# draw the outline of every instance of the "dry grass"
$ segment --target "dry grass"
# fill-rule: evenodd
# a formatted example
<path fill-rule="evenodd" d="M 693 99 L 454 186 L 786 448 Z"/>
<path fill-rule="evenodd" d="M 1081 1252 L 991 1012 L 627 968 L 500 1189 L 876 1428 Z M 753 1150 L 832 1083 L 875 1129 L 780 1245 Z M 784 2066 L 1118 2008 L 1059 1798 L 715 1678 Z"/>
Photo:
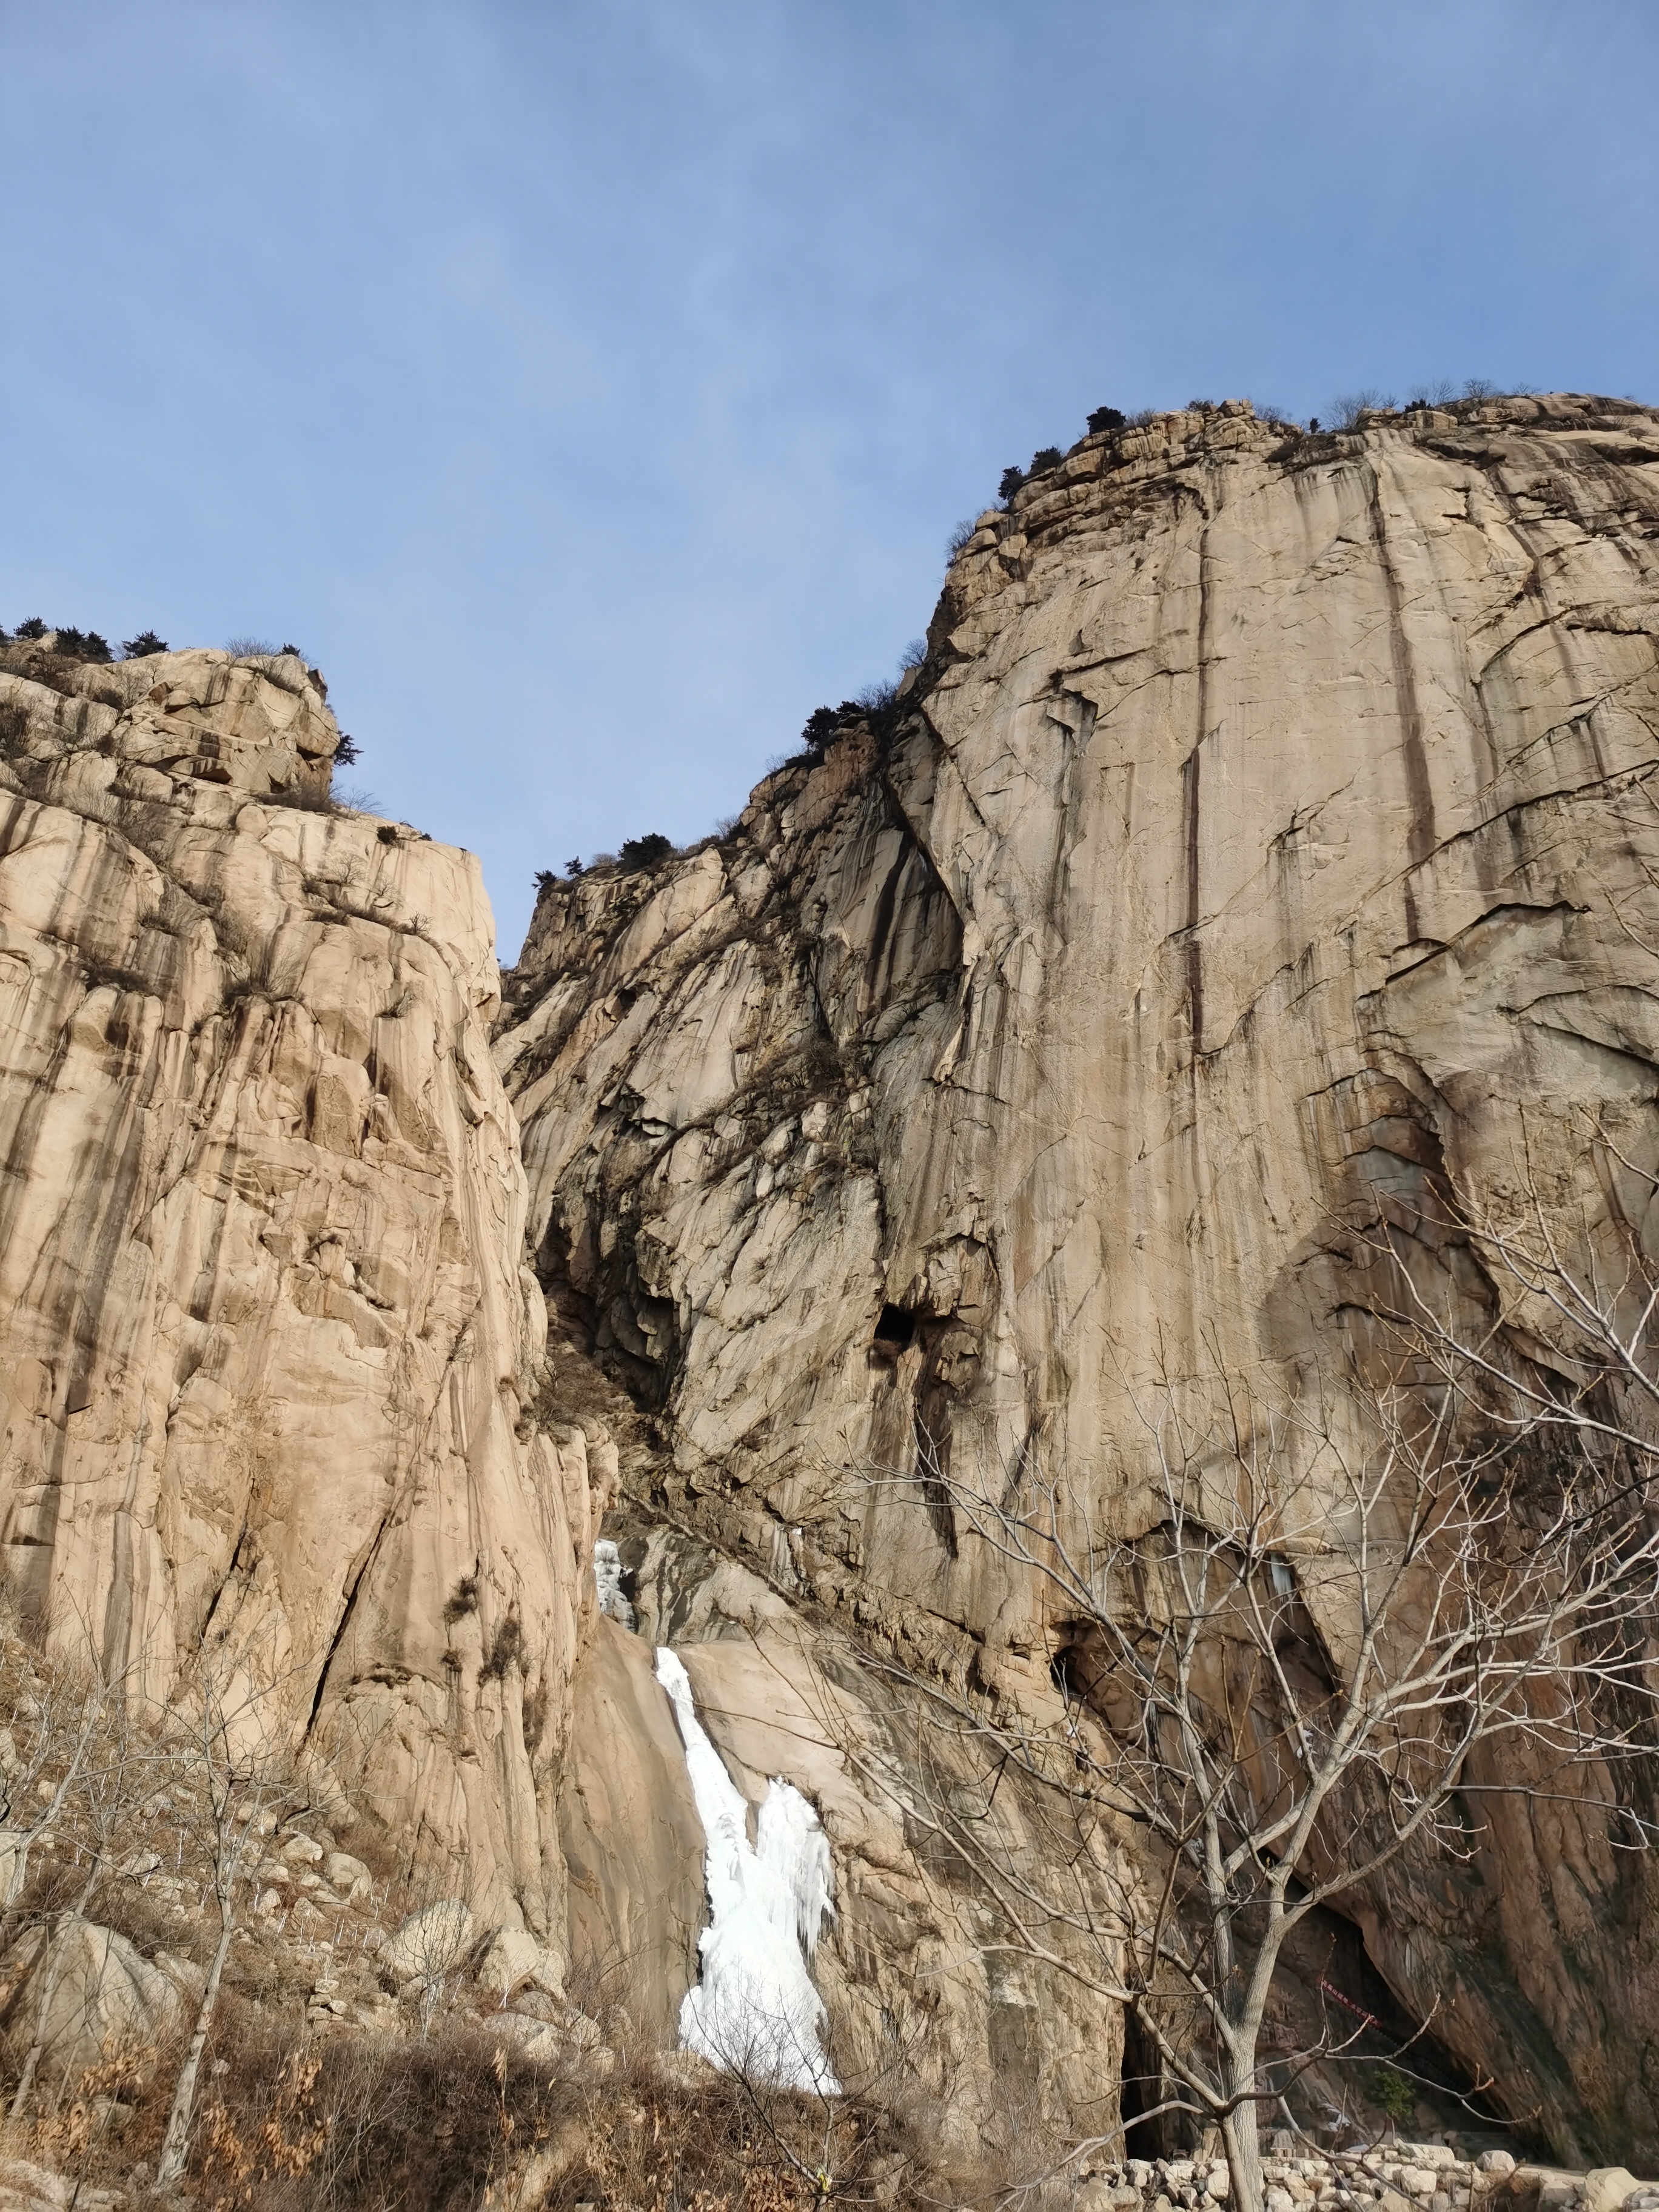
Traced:
<path fill-rule="evenodd" d="M 896 2121 L 854 2099 L 844 2100 L 830 2123 L 816 2099 L 745 2086 L 732 2077 L 641 2051 L 553 2065 L 529 2059 L 477 2021 L 457 2022 L 425 2042 L 349 2030 L 319 2036 L 275 2025 L 260 2007 L 229 2000 L 212 2037 L 185 2191 L 200 2212 L 572 2212 L 580 2204 L 627 2207 L 629 2212 L 793 2212 L 810 2203 L 895 2205 L 935 2199 L 939 2179 Z M 62 2089 L 30 2125 L 9 2131 L 8 2149 L 52 2168 L 82 2191 L 144 2190 L 165 2126 L 170 2053 L 155 2053 L 152 2063 L 113 2059 Z"/>

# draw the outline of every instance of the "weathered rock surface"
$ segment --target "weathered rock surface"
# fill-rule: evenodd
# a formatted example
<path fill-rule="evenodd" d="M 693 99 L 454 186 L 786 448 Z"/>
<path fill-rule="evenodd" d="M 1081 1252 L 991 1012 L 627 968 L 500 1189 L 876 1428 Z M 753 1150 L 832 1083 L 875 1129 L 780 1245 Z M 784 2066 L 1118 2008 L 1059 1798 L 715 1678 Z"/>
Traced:
<path fill-rule="evenodd" d="M 886 1659 L 1042 1709 L 1054 1650 L 1035 1591 L 968 1539 L 927 1467 L 995 1484 L 1026 1453 L 1082 1470 L 1106 1526 L 1146 1525 L 1146 1389 L 1221 1367 L 1300 1389 L 1363 1367 L 1370 1275 L 1353 1225 L 1387 1213 L 1407 1243 L 1433 1175 L 1501 1215 L 1528 1178 L 1583 1250 L 1650 1261 L 1659 885 L 1659 423 L 1640 409 L 1556 396 L 1290 440 L 1233 405 L 1089 439 L 982 525 L 954 563 L 922 666 L 884 712 L 767 779 L 732 835 L 647 872 L 600 872 L 546 890 L 500 1019 L 490 919 L 471 858 L 328 801 L 337 732 L 319 678 L 294 657 L 193 653 L 89 668 L 35 648 L 0 651 L 0 1535 L 8 1583 L 42 1634 L 160 1698 L 201 1658 L 273 1700 L 346 1801 L 329 1838 L 276 1837 L 257 1875 L 254 1917 L 319 1954 L 307 2015 L 383 2027 L 397 1998 L 330 1978 L 327 1914 L 364 1917 L 395 1847 L 507 2025 L 529 2044 L 612 1999 L 665 2035 L 696 1966 L 702 1839 L 651 1645 L 682 1652 L 707 1729 L 752 1803 L 778 1774 L 813 1799 L 836 1855 L 836 1912 L 814 1958 L 848 2078 L 922 2080 L 946 2136 L 1112 2106 L 1121 2031 L 1110 2009 L 1011 1960 L 983 1902 L 872 1778 L 910 1754 Z M 1468 1863 L 1407 1864 L 1352 1911 L 1386 1984 L 1574 2161 L 1656 2162 L 1659 1986 L 1650 1873 L 1583 1808 L 1551 1796 L 1495 1810 Z M 1274 2170 L 1285 2203 L 1476 2198 L 1423 2147 L 1371 2172 Z M 1464 1241 L 1420 1237 L 1418 1278 L 1550 1361 L 1548 1326 L 1503 1304 Z M 1217 2201 L 1206 2167 L 1130 2160 L 1090 2180 L 1101 2203 Z M 619 1474 L 605 1422 L 623 1439 L 626 1491 L 599 1619 L 592 1548 Z M 431 1943 L 378 1938 L 382 1979 L 420 1978 Z M 1612 2203 L 1620 2175 L 1558 2201 Z"/>
<path fill-rule="evenodd" d="M 526 1922 L 563 1950 L 565 1920 L 556 1808 L 598 1478 L 580 1429 L 556 1441 L 527 1420 L 545 1333 L 542 1296 L 522 1261 L 526 1188 L 513 1120 L 487 1048 L 498 992 L 491 921 L 475 860 L 392 823 L 327 808 L 337 729 L 317 677 L 291 656 L 248 662 L 204 651 L 90 668 L 16 650 L 0 657 L 0 1536 L 11 1589 L 63 1652 L 93 1651 L 137 1693 L 161 1698 L 204 1650 L 244 1692 L 265 1692 L 399 1847 L 449 1866 L 486 1922 Z"/>
<path fill-rule="evenodd" d="M 832 1847 L 836 1905 L 812 1956 L 812 1977 L 836 2029 L 836 2056 L 844 2084 L 878 2096 L 924 2087 L 937 2138 L 957 2152 L 994 2140 L 1005 2146 L 1020 2112 L 1082 2115 L 1099 2102 L 1103 2081 L 1115 2081 L 1122 2047 L 1117 2008 L 1060 1973 L 1011 1953 L 975 1887 L 903 1819 L 872 1771 L 907 1757 L 915 1723 L 877 1680 L 860 1680 L 857 1649 L 825 1623 L 807 1626 L 764 1582 L 728 1560 L 694 1585 L 703 1634 L 679 1644 L 703 1725 L 742 1793 L 758 1812 L 774 1775 L 789 1781 L 812 1802 Z M 670 1587 L 693 1560 L 659 1561 L 660 1586 Z"/>
<path fill-rule="evenodd" d="M 878 1650 L 1041 1699 L 1051 1653 L 1035 1595 L 963 1537 L 922 1458 L 995 1486 L 1025 1452 L 1084 1470 L 1108 1526 L 1145 1526 L 1148 1444 L 1139 1407 L 1158 1377 L 1248 1370 L 1304 1390 L 1364 1363 L 1368 1252 L 1352 1226 L 1388 1212 L 1407 1238 L 1434 1172 L 1501 1216 L 1529 1176 L 1583 1252 L 1650 1254 L 1659 892 L 1659 422 L 1634 406 L 1559 396 L 1371 423 L 1343 438 L 1287 439 L 1234 404 L 1089 440 L 982 525 L 954 563 L 928 647 L 884 726 L 860 726 L 763 783 L 732 835 L 644 874 L 598 873 L 544 890 L 500 1024 L 496 1054 L 523 1124 L 535 1264 L 563 1328 L 627 1385 L 649 1425 L 632 1478 L 641 1530 L 672 1517 Z M 1402 2002 L 1576 2159 L 1659 2152 L 1659 1963 L 1646 1865 L 1612 1849 L 1603 1816 L 1546 1802 L 1500 1804 L 1468 1864 L 1415 1864 L 1356 1908 L 1371 1957 Z M 1423 1235 L 1412 1267 L 1482 1326 L 1507 1316 L 1466 1244 Z M 913 1493 L 846 1480 L 868 1468 L 914 1473 Z M 682 1656 L 712 1691 L 720 1650 Z M 682 1645 L 698 1601 L 683 1595 L 672 1628 Z"/>
<path fill-rule="evenodd" d="M 568 1777 L 561 1800 L 562 1835 L 568 1872 L 574 1995 L 591 2010 L 625 2002 L 640 2026 L 672 2045 L 682 1999 L 697 1975 L 697 1939 L 707 1918 L 703 1877 L 704 1841 L 671 1706 L 653 1674 L 653 1647 L 608 1620 L 601 1620 L 577 1674 Z"/>
<path fill-rule="evenodd" d="M 177 1987 L 163 1969 L 145 1959 L 126 1937 L 73 1915 L 66 1915 L 54 1929 L 33 1928 L 0 1964 L 5 1978 L 2 2018 L 8 2048 L 20 2064 L 36 2042 L 49 2069 L 64 2072 L 93 2063 L 113 2050 L 150 2047 L 176 2026 L 184 2010 Z"/>

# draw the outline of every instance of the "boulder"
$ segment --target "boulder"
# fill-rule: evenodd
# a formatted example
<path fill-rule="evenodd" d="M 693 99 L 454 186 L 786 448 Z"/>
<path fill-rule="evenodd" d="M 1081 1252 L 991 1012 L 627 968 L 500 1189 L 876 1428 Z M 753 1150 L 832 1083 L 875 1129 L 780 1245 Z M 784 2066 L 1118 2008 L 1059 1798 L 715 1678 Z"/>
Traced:
<path fill-rule="evenodd" d="M 83 1919 L 69 1917 L 47 1938 L 37 1929 L 13 1951 L 5 1965 L 14 1972 L 21 1967 L 3 2016 L 6 2044 L 19 2061 L 40 2035 L 46 2063 L 54 2069 L 70 2070 L 88 2066 L 122 2048 L 152 2045 L 176 2026 L 185 2010 L 178 1987 L 164 1969 L 147 1960 L 125 1936 Z"/>
<path fill-rule="evenodd" d="M 562 1993 L 562 1981 L 557 1961 L 535 1936 L 523 1929 L 502 1928 L 493 1937 L 478 1966 L 477 1978 L 482 1986 L 506 1996 L 526 1982 L 532 1983 L 556 1996 Z"/>
<path fill-rule="evenodd" d="M 380 1965 L 400 1984 L 437 1980 L 457 1966 L 474 1941 L 473 1915 L 466 1903 L 459 1898 L 437 1901 L 410 1915 L 389 1937 L 380 1954 Z"/>
<path fill-rule="evenodd" d="M 1641 2185 L 1634 2175 L 1621 2166 L 1593 2168 L 1584 2175 L 1582 2190 L 1583 2212 L 1622 2212 L 1630 2197 L 1636 2194 Z"/>
<path fill-rule="evenodd" d="M 35 2163 L 19 2158 L 0 2159 L 0 2212 L 62 2212 L 69 2199 L 69 2186 L 61 2176 Z"/>
<path fill-rule="evenodd" d="M 346 1852 L 337 1850 L 327 1854 L 323 1863 L 322 1873 L 331 1889 L 350 1902 L 359 1902 L 369 1896 L 374 1889 L 374 1877 L 369 1869 L 362 1861 Z"/>

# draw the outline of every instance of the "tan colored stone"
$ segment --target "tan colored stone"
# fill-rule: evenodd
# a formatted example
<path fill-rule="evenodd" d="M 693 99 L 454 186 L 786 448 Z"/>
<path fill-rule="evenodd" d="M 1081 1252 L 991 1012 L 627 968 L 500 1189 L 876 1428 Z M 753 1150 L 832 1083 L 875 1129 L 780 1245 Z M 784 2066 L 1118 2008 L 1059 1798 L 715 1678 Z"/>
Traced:
<path fill-rule="evenodd" d="M 1641 2185 L 1635 2176 L 1624 2167 L 1599 2167 L 1589 2170 L 1584 2176 L 1583 2185 L 1583 2212 L 1620 2212 L 1627 2198 L 1635 2194 Z"/>
<path fill-rule="evenodd" d="M 918 1436 L 994 1495 L 1029 1448 L 1083 1473 L 1106 1527 L 1133 1529 L 1149 1513 L 1146 1402 L 1160 1376 L 1245 1371 L 1287 1395 L 1348 1374 L 1371 1285 L 1345 1222 L 1410 1218 L 1443 1170 L 1476 1207 L 1513 1210 L 1519 1158 L 1544 1163 L 1550 1217 L 1618 1281 L 1658 1162 L 1651 947 L 1659 942 L 1659 819 L 1649 796 L 1659 715 L 1659 422 L 1647 411 L 1559 397 L 1416 427 L 1389 415 L 1341 439 L 1296 441 L 1239 414 L 1180 410 L 1121 435 L 1098 477 L 1035 480 L 959 554 L 884 757 L 865 729 L 761 784 L 732 835 L 646 878 L 593 875 L 545 890 L 507 995 L 495 1049 L 523 1124 L 531 1248 L 560 1324 L 637 1394 L 664 1441 L 657 1496 L 683 1523 L 862 1636 L 1041 1701 L 1049 1656 L 1036 1587 L 984 1558 L 917 1474 Z M 1372 1960 L 1413 2014 L 1569 2149 L 1596 2142 L 1659 2151 L 1643 2024 L 1659 2014 L 1655 1952 L 1620 1933 L 1643 1922 L 1638 1862 L 1611 1849 L 1601 1814 L 1485 1796 L 1478 1873 L 1414 1864 L 1352 1905 Z M 1466 1255 L 1425 1235 L 1408 1255 L 1423 1288 L 1486 1326 Z M 1629 1184 L 1596 1170 L 1583 1132 L 1599 1121 L 1631 1164 Z M 1548 1316 L 1516 1310 L 1516 1340 L 1547 1346 Z"/>
<path fill-rule="evenodd" d="M 463 1899 L 440 1899 L 408 1916 L 388 1939 L 378 1955 L 380 1966 L 398 1983 L 440 1980 L 458 1966 L 473 1942 L 474 1925 L 472 1914 Z"/>
<path fill-rule="evenodd" d="M 358 1858 L 340 1850 L 328 1853 L 323 1863 L 323 1874 L 331 1888 L 351 1901 L 357 1902 L 368 1897 L 374 1889 L 374 1879 L 369 1869 Z"/>
<path fill-rule="evenodd" d="M 283 1711 L 371 1824 L 423 1837 L 436 1863 L 461 1863 L 481 1914 L 528 1923 L 562 1948 L 565 1915 L 556 1807 L 593 1530 L 586 1441 L 556 1442 L 523 1419 L 540 1375 L 544 1312 L 522 1264 L 525 1187 L 514 1121 L 487 1050 L 498 989 L 491 921 L 475 859 L 363 815 L 321 811 L 338 733 L 317 680 L 292 658 L 250 663 L 198 652 L 72 672 L 9 650 L 0 672 L 0 1139 L 9 1162 L 0 1209 L 0 1554 L 17 1599 L 69 1656 L 88 1642 L 147 1698 L 164 1698 L 202 1645 Z"/>
<path fill-rule="evenodd" d="M 561 1802 L 562 1839 L 568 1871 L 572 1992 L 593 2010 L 624 2005 L 640 2026 L 666 2042 L 674 2037 L 681 2000 L 696 1976 L 697 1938 L 707 1919 L 702 1868 L 704 1839 L 685 1770 L 684 1751 L 666 1696 L 654 1680 L 651 1645 L 602 1618 L 579 1669 L 575 1686 L 569 1778 Z"/>
<path fill-rule="evenodd" d="M 481 1986 L 506 1996 L 524 1983 L 535 1982 L 557 1970 L 551 1968 L 547 1951 L 533 1935 L 523 1929 L 506 1928 L 496 1931 L 478 1966 L 477 1978 Z"/>
<path fill-rule="evenodd" d="M 44 1930 L 33 1930 L 4 1962 L 9 1986 L 3 2020 L 7 2045 L 20 2062 L 39 2036 L 47 2065 L 67 2071 L 79 2070 L 119 2050 L 150 2045 L 173 2028 L 183 2012 L 178 1990 L 166 1970 L 146 1960 L 126 1937 L 74 1916 L 65 1916 L 47 1939 Z"/>
<path fill-rule="evenodd" d="M 38 2208 L 44 2208 L 44 2212 L 58 2212 L 69 2198 L 69 2186 L 61 2176 L 31 2161 L 15 2157 L 0 2160 L 0 2212 L 38 2212 Z"/>

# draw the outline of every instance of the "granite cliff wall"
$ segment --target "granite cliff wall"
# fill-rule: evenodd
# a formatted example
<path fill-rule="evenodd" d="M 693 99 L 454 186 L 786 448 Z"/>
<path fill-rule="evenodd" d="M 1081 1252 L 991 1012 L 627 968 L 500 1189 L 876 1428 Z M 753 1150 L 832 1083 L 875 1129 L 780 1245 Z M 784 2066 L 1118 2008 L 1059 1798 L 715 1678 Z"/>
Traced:
<path fill-rule="evenodd" d="M 0 1536 L 12 1596 L 67 1656 L 92 1651 L 137 1692 L 162 1698 L 204 1648 L 277 1706 L 393 1849 L 499 1922 L 527 1921 L 563 1952 L 566 1906 L 556 1813 L 593 1522 L 607 1477 L 576 1429 L 556 1440 L 523 1418 L 540 1374 L 544 1303 L 522 1261 L 526 1189 L 512 1117 L 488 1052 L 499 988 L 491 921 L 476 860 L 403 827 L 331 807 L 326 793 L 338 732 L 318 677 L 296 659 L 187 652 L 97 668 L 15 648 L 0 668 Z"/>
<path fill-rule="evenodd" d="M 550 883 L 507 992 L 495 1053 L 523 1126 L 531 1249 L 562 1337 L 626 1388 L 639 1415 L 623 1466 L 643 1599 L 720 1651 L 743 1607 L 715 1605 L 699 1632 L 690 1540 L 844 1638 L 854 1682 L 860 1647 L 1039 1703 L 1052 1693 L 1038 1594 L 964 1536 L 917 1453 L 990 1484 L 1032 1449 L 1084 1473 L 1103 1524 L 1133 1533 L 1149 1517 L 1145 1392 L 1224 1370 L 1325 1389 L 1363 1369 L 1373 1282 L 1358 1224 L 1392 1215 L 1413 1273 L 1478 1327 L 1516 1322 L 1464 1241 L 1416 1233 L 1441 1176 L 1475 1209 L 1503 1214 L 1529 1180 L 1584 1253 L 1650 1255 L 1659 914 L 1659 422 L 1634 405 L 1561 396 L 1371 419 L 1343 436 L 1291 436 L 1233 403 L 1089 438 L 981 525 L 953 562 L 921 666 L 892 705 L 768 778 L 730 835 L 647 872 Z M 1569 2151 L 1659 2151 L 1659 1963 L 1650 1871 L 1613 1848 L 1601 1815 L 1539 1802 L 1498 1812 L 1468 1864 L 1413 1863 L 1352 1908 L 1371 1961 L 1404 2008 Z M 767 1688 L 732 1678 L 727 1735 L 766 1725 Z M 1039 2062 L 1052 2004 L 1012 1993 Z M 860 1467 L 913 1471 L 915 1493 L 847 1480 Z"/>
<path fill-rule="evenodd" d="M 812 1797 L 834 1849 L 836 1912 L 814 1962 L 849 2076 L 925 2083 L 945 2135 L 1017 2136 L 1023 2112 L 1110 2120 L 1122 2039 L 1113 2009 L 1006 1952 L 984 1903 L 869 1781 L 912 1725 L 889 1662 L 1041 1709 L 1056 1696 L 1039 1595 L 969 1539 L 926 1462 L 988 1483 L 1035 1452 L 1081 1479 L 1103 1526 L 1146 1526 L 1146 1390 L 1251 1372 L 1285 1394 L 1364 1375 L 1375 1285 L 1361 1225 L 1387 1218 L 1419 1282 L 1547 1367 L 1552 1352 L 1458 1238 L 1419 1232 L 1438 1182 L 1499 1215 L 1528 1183 L 1586 1254 L 1651 1264 L 1659 911 L 1659 422 L 1632 405 L 1559 396 L 1375 419 L 1340 437 L 1298 438 L 1229 404 L 1091 436 L 981 523 L 952 564 L 922 664 L 896 696 L 766 779 L 731 834 L 644 871 L 550 883 L 504 988 L 475 862 L 327 798 L 337 733 L 319 678 L 295 657 L 190 653 L 94 668 L 15 647 L 0 656 L 0 1518 L 8 1589 L 39 1633 L 164 1696 L 205 1650 L 275 1686 L 293 1730 L 392 1854 L 471 1900 L 484 1926 L 524 1923 L 665 2035 L 696 1964 L 701 1837 L 650 1645 L 681 1650 L 709 1734 L 752 1802 L 781 1774 Z M 1568 2155 L 1659 2156 L 1653 1876 L 1581 1806 L 1535 1801 L 1495 1814 L 1470 1863 L 1407 1864 L 1325 1936 Z M 591 1547 L 604 1514 L 629 1565 L 638 1633 L 595 1616 Z"/>

